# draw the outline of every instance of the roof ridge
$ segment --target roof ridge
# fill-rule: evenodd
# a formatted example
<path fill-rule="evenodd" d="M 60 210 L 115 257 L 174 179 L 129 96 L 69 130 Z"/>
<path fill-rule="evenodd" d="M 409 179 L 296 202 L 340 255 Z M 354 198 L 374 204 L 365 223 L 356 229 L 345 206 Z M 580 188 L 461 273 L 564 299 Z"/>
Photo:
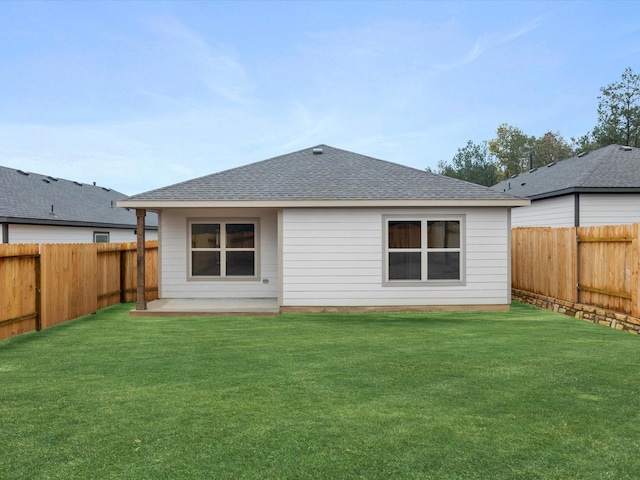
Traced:
<path fill-rule="evenodd" d="M 640 190 L 640 170 L 638 166 L 640 159 L 640 149 L 613 144 L 579 154 L 546 166 L 551 168 L 538 168 L 504 180 L 491 187 L 493 190 L 508 192 L 523 198 L 546 198 L 586 189 L 612 189 L 629 188 Z"/>
<path fill-rule="evenodd" d="M 0 165 L 0 169 L 4 169 L 10 172 L 16 173 L 20 173 L 23 175 L 28 176 L 32 175 L 40 177 L 40 178 L 56 182 L 62 181 L 63 182 L 73 183 L 77 185 L 83 185 L 105 189 L 122 195 L 129 196 L 112 188 L 92 183 L 80 182 L 79 181 L 41 173 L 37 172 L 30 171 L 19 169 L 21 168 L 9 167 Z"/>
<path fill-rule="evenodd" d="M 608 156 L 604 153 L 619 148 L 620 146 L 616 144 L 612 144 L 597 150 L 589 153 L 594 153 L 598 152 L 598 154 L 588 169 L 585 169 L 585 172 L 578 176 L 578 181 L 576 182 L 576 186 L 582 186 L 587 182 L 600 166 L 608 160 Z M 580 157 L 576 155 L 575 158 L 580 159 Z"/>
<path fill-rule="evenodd" d="M 417 168 L 324 144 L 321 144 L 207 175 L 132 196 L 132 201 L 159 200 L 184 201 L 196 200 L 217 201 L 288 201 L 296 200 L 315 201 L 369 200 L 382 201 L 397 200 L 468 199 L 514 199 L 511 195 L 494 192 L 483 186 L 439 175 Z"/>
<path fill-rule="evenodd" d="M 84 183 L 35 172 L 27 172 L 14 167 L 0 166 L 0 217 L 16 223 L 27 223 L 34 222 L 45 225 L 70 225 L 106 228 L 135 228 L 136 222 L 135 213 L 122 208 L 117 208 L 117 202 L 130 198 L 129 196 L 116 190 L 91 183 Z M 155 215 L 148 220 L 148 225 L 157 225 Z"/>

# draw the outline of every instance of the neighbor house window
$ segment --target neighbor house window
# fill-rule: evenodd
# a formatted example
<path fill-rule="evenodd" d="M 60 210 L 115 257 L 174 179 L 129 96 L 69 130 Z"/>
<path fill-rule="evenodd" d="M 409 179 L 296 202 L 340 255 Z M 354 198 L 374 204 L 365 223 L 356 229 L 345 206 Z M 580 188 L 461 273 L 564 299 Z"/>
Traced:
<path fill-rule="evenodd" d="M 256 277 L 257 273 L 256 262 L 257 257 L 256 222 L 224 222 L 190 222 L 190 271 L 192 277 Z"/>
<path fill-rule="evenodd" d="M 386 219 L 386 281 L 391 282 L 422 282 L 445 281 L 462 281 L 462 219 L 444 219 L 416 218 L 414 219 Z"/>
<path fill-rule="evenodd" d="M 109 232 L 94 232 L 93 235 L 93 241 L 96 243 L 108 243 L 109 241 Z"/>

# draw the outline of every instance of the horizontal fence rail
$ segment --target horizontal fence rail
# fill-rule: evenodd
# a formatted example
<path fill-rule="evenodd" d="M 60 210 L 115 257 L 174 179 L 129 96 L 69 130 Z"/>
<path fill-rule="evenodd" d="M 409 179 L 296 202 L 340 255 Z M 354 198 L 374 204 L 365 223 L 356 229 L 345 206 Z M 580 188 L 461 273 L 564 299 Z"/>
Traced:
<path fill-rule="evenodd" d="M 91 313 L 112 304 L 137 301 L 137 280 L 136 242 L 128 243 L 58 244 L 0 244 L 0 340 L 29 331 L 45 328 Z M 158 285 L 158 250 L 157 241 L 147 241 L 145 245 L 145 264 L 146 300 L 157 299 Z"/>
<path fill-rule="evenodd" d="M 639 277 L 640 257 L 640 224 L 630 224 L 568 228 L 528 227 L 512 229 L 512 285 L 514 289 L 555 298 L 569 302 L 595 306 L 640 318 L 640 281 Z"/>

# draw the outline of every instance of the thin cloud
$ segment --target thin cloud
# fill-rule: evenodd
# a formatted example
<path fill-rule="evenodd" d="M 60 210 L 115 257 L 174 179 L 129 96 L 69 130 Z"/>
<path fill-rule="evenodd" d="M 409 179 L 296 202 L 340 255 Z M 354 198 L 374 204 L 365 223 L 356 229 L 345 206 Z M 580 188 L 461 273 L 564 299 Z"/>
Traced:
<path fill-rule="evenodd" d="M 237 58 L 237 54 L 229 47 L 211 45 L 200 35 L 172 16 L 153 17 L 149 24 L 152 30 L 163 38 L 166 42 L 168 47 L 165 51 L 165 59 L 171 66 L 184 69 L 181 73 L 185 75 L 194 75 L 200 83 L 212 92 L 238 104 L 245 104 L 249 102 L 249 96 L 254 88 L 248 78 L 244 67 Z"/>
<path fill-rule="evenodd" d="M 442 66 L 443 71 L 461 67 L 471 63 L 476 60 L 487 51 L 508 43 L 538 28 L 542 20 L 542 17 L 538 17 L 533 20 L 509 32 L 504 33 L 502 32 L 490 33 L 483 35 L 476 40 L 471 50 L 461 61 L 454 63 Z"/>

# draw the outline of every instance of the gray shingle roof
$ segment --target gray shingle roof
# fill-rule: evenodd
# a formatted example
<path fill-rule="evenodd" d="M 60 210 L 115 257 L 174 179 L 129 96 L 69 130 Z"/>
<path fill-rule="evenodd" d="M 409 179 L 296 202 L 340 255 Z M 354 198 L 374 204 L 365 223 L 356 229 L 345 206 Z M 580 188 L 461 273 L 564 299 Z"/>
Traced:
<path fill-rule="evenodd" d="M 103 187 L 85 184 L 5 167 L 0 167 L 0 221 L 14 221 L 22 223 L 30 223 L 68 225 L 73 224 L 90 226 L 113 227 L 128 227 L 137 225 L 135 211 L 116 207 L 116 201 L 129 198 L 122 193 Z M 146 219 L 147 228 L 157 226 L 157 215 L 149 213 Z"/>
<path fill-rule="evenodd" d="M 537 199 L 561 195 L 574 192 L 614 191 L 621 192 L 640 192 L 640 148 L 628 147 L 617 145 L 610 145 L 580 156 L 575 156 L 557 163 L 523 173 L 497 184 L 491 188 L 497 191 L 504 192 L 523 198 Z"/>
<path fill-rule="evenodd" d="M 314 147 L 172 185 L 132 196 L 129 200 L 160 201 L 212 201 L 329 200 L 451 200 L 498 200 L 513 199 L 512 196 L 479 185 L 434 174 L 409 167 L 324 145 Z M 313 153 L 320 149 L 322 154 Z"/>

